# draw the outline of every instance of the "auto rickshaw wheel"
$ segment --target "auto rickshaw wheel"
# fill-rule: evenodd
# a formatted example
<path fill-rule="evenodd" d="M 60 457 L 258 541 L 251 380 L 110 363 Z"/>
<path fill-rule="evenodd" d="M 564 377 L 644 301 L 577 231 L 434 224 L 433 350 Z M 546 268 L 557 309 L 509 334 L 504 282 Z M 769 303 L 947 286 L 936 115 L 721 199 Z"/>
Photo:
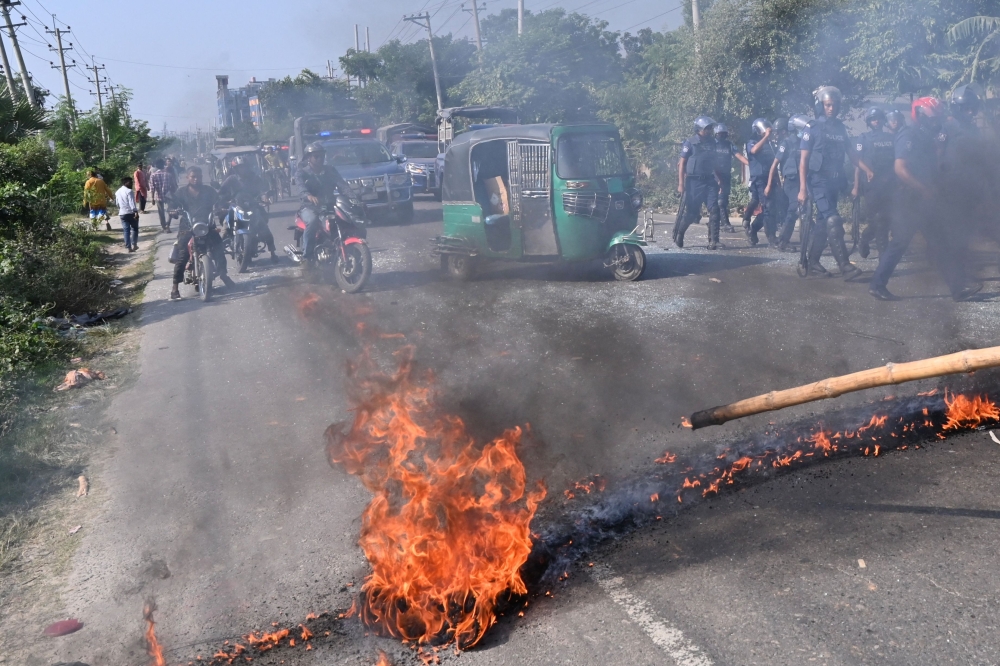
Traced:
<path fill-rule="evenodd" d="M 608 252 L 608 264 L 611 269 L 616 280 L 621 281 L 635 281 L 641 278 L 646 268 L 646 256 L 642 248 L 636 245 L 625 243 L 620 243 L 613 246 Z"/>
<path fill-rule="evenodd" d="M 442 269 L 448 277 L 459 280 L 466 281 L 471 279 L 475 272 L 475 262 L 474 258 L 468 255 L 460 254 L 443 254 L 441 257 L 441 265 Z"/>

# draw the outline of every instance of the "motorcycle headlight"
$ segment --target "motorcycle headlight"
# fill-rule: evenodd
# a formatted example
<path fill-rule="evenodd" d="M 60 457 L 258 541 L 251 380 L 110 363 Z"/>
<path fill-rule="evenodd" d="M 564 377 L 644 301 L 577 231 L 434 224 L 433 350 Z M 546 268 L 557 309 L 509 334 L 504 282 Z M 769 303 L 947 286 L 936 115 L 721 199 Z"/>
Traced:
<path fill-rule="evenodd" d="M 210 229 L 208 224 L 204 222 L 196 222 L 192 227 L 192 232 L 194 236 L 199 237 L 203 237 L 208 234 Z"/>
<path fill-rule="evenodd" d="M 402 186 L 410 184 L 410 179 L 408 174 L 396 174 L 389 177 L 389 181 L 390 185 Z"/>
<path fill-rule="evenodd" d="M 629 193 L 630 200 L 633 210 L 638 211 L 643 207 L 644 203 L 644 198 L 641 192 L 637 190 L 633 189 Z"/>

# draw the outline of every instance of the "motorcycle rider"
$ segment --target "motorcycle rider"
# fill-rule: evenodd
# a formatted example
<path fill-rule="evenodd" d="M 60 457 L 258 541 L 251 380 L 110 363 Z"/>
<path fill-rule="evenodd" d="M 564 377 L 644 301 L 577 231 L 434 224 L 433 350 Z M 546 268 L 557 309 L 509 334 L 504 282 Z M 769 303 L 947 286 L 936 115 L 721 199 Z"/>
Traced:
<path fill-rule="evenodd" d="M 233 171 L 223 182 L 219 190 L 220 201 L 226 203 L 231 210 L 241 201 L 249 200 L 258 202 L 268 189 L 267 185 L 254 169 L 251 164 L 246 158 L 239 156 L 232 161 Z M 259 234 L 259 239 L 265 242 L 270 253 L 272 262 L 277 263 L 278 259 L 275 249 L 275 244 L 273 236 L 266 222 L 258 228 Z M 232 233 L 227 228 L 226 233 Z"/>
<path fill-rule="evenodd" d="M 301 193 L 302 203 L 298 216 L 307 224 L 303 238 L 303 268 L 306 272 L 312 269 L 315 257 L 314 238 L 320 228 L 321 220 L 320 214 L 322 206 L 332 201 L 337 191 L 353 199 L 353 192 L 349 184 L 344 180 L 335 167 L 325 164 L 326 151 L 322 143 L 316 141 L 306 146 L 304 164 L 300 165 L 296 172 L 296 183 Z"/>
<path fill-rule="evenodd" d="M 200 220 L 208 221 L 212 227 L 205 239 L 212 251 L 220 277 L 226 286 L 231 286 L 235 283 L 227 276 L 227 265 L 222 240 L 214 223 L 214 214 L 218 200 L 218 195 L 214 189 L 202 183 L 202 170 L 194 165 L 187 170 L 187 185 L 178 189 L 170 199 L 171 208 L 186 210 L 192 224 Z M 183 280 L 186 268 L 190 258 L 188 243 L 192 236 L 191 227 L 187 218 L 181 217 L 177 236 L 180 252 L 174 267 L 173 282 L 170 300 L 180 300 L 179 285 Z"/>

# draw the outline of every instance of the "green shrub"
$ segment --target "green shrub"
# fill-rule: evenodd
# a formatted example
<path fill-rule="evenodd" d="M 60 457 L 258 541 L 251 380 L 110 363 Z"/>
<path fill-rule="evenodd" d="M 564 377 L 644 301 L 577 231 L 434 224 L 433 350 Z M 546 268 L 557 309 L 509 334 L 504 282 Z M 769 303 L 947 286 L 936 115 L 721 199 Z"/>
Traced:
<path fill-rule="evenodd" d="M 0 144 L 0 183 L 19 183 L 29 190 L 34 190 L 48 183 L 56 171 L 57 165 L 56 158 L 48 146 L 36 139 L 28 139 L 14 145 L 8 145 Z"/>
<path fill-rule="evenodd" d="M 0 295 L 0 375 L 7 377 L 15 376 L 29 369 L 36 364 L 50 359 L 65 346 L 64 342 L 50 329 L 35 323 L 36 319 L 45 315 L 45 309 L 11 297 L 7 295 Z"/>

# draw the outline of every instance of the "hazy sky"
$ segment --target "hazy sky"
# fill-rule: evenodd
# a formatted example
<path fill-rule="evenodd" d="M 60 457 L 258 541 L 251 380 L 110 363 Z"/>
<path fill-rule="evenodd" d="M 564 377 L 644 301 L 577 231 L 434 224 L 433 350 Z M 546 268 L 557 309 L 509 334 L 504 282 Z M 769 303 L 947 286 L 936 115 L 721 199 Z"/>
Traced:
<path fill-rule="evenodd" d="M 49 65 L 58 55 L 49 52 L 46 43 L 55 43 L 42 26 L 43 21 L 51 29 L 53 11 L 62 29 L 68 24 L 73 32 L 63 40 L 74 43 L 75 50 L 67 55 L 78 63 L 70 72 L 71 92 L 79 109 L 96 104 L 86 67 L 94 55 L 111 82 L 134 90 L 133 114 L 148 121 L 155 131 L 166 125 L 173 130 L 210 126 L 215 121 L 215 74 L 229 74 L 231 87 L 241 86 L 253 76 L 262 79 L 295 74 L 305 67 L 324 73 L 328 58 L 337 66 L 337 58 L 354 44 L 353 24 L 360 23 L 363 46 L 365 25 L 370 28 L 373 51 L 391 36 L 411 42 L 424 36 L 415 25 L 401 22 L 402 14 L 429 10 L 435 34 L 474 35 L 469 13 L 461 11 L 462 0 L 169 0 L 163 3 L 128 0 L 104 0 L 100 3 L 60 0 L 24 0 L 14 13 L 27 15 L 30 24 L 18 30 L 28 68 L 35 80 L 58 96 L 64 93 L 60 73 Z M 612 30 L 674 27 L 683 19 L 677 0 L 526 0 L 526 9 L 536 11 L 558 6 L 609 21 Z M 516 6 L 516 0 L 483 0 L 487 14 Z M 13 54 L 9 53 L 13 68 L 17 67 Z"/>

